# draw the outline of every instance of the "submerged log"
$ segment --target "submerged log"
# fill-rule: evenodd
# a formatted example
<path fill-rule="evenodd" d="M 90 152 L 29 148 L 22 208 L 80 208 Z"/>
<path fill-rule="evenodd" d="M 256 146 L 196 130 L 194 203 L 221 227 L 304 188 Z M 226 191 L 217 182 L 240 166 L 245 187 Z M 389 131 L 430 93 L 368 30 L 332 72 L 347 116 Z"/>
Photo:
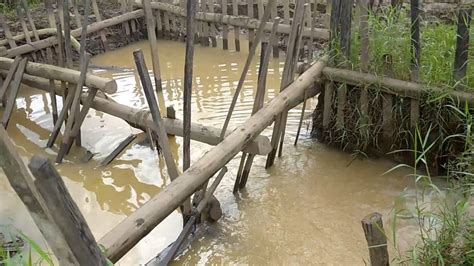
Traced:
<path fill-rule="evenodd" d="M 79 81 L 80 76 L 80 72 L 76 70 L 68 69 L 46 64 L 35 63 L 33 62 L 28 62 L 26 66 L 25 73 L 31 75 L 38 76 L 43 78 L 50 79 L 59 80 L 75 84 Z M 85 85 L 89 87 L 93 87 L 107 93 L 115 93 L 117 89 L 117 85 L 114 79 L 104 78 L 91 74 L 86 75 Z M 12 59 L 0 57 L 0 69 L 9 69 L 14 62 L 14 60 Z"/>
<path fill-rule="evenodd" d="M 120 104 L 109 99 L 105 99 L 102 95 L 102 97 L 95 97 L 92 103 L 92 109 L 103 112 L 122 119 L 126 121 L 132 126 L 145 131 L 147 127 L 156 130 L 149 111 L 135 108 Z M 191 139 L 211 145 L 217 145 L 220 141 L 220 136 L 221 129 L 194 123 L 191 123 Z M 253 140 L 248 142 L 244 150 L 245 152 L 261 155 L 265 155 L 269 153 L 271 149 L 269 139 L 265 136 L 258 136 Z M 49 80 L 39 77 L 24 74 L 22 82 L 27 85 L 48 92 L 50 91 L 50 85 Z M 163 122 L 169 135 L 183 136 L 183 124 L 182 120 L 169 118 L 163 118 Z M 57 83 L 55 83 L 55 91 L 59 96 L 64 96 L 64 89 Z M 301 101 L 302 97 L 291 101 L 291 107 L 298 105 Z M 318 92 L 317 88 L 312 88 L 311 93 L 307 94 L 314 97 Z M 4 70 L 0 70 L 0 75 L 5 77 L 9 71 Z M 81 103 L 86 100 L 88 94 L 82 94 L 81 99 Z M 226 134 L 230 134 L 230 131 Z"/>
<path fill-rule="evenodd" d="M 306 89 L 312 86 L 318 80 L 327 61 L 326 56 L 304 73 L 285 90 L 272 100 L 240 126 L 238 127 L 220 143 L 205 154 L 192 166 L 144 205 L 139 208 L 104 236 L 99 242 L 107 249 L 108 258 L 115 263 L 179 206 L 182 202 L 205 184 L 211 176 L 221 168 L 268 126 L 273 122 L 276 115 L 291 107 L 291 101 L 301 97 Z"/>

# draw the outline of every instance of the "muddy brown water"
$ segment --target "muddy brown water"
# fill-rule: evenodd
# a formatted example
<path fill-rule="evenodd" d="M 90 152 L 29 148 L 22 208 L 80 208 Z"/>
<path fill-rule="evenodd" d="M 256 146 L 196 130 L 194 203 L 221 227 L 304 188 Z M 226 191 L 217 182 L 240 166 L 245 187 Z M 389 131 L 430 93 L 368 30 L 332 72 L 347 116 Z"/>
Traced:
<path fill-rule="evenodd" d="M 264 168 L 266 156 L 256 157 L 246 189 L 238 195 L 231 194 L 241 154 L 228 163 L 229 171 L 216 192 L 224 213 L 223 219 L 208 228 L 207 233 L 201 237 L 177 260 L 176 264 L 248 264 L 252 265 L 271 264 L 283 265 L 292 264 L 364 265 L 364 261 L 368 261 L 368 252 L 360 221 L 366 214 L 377 211 L 383 214 L 389 228 L 394 204 L 401 194 L 411 190 L 413 183 L 407 172 L 400 170 L 382 175 L 395 165 L 390 161 L 370 159 L 354 159 L 351 155 L 327 147 L 310 138 L 307 126 L 310 119 L 305 119 L 300 142 L 296 148 L 293 143 L 302 106 L 290 111 L 284 155 L 276 160 L 275 166 L 268 170 Z M 74 148 L 63 164 L 56 166 L 97 239 L 101 237 L 128 215 L 155 195 L 170 182 L 163 159 L 159 159 L 150 148 L 138 145 L 137 141 L 107 167 L 100 167 L 99 162 L 122 140 L 130 134 L 140 132 L 121 120 L 91 109 L 85 121 L 82 132 L 82 145 L 96 155 L 88 164 L 80 161 L 85 149 Z M 247 55 L 246 51 L 238 52 L 196 46 L 192 102 L 192 121 L 221 128 Z M 58 150 L 44 148 L 53 126 L 49 107 L 50 99 L 46 93 L 28 88 L 22 88 L 8 131 L 25 161 L 34 154 L 48 155 L 52 160 Z M 152 68 L 148 42 L 141 42 L 92 58 L 93 65 L 113 66 L 113 69 L 96 71 L 99 75 L 115 78 L 119 91 L 111 97 L 118 102 L 138 108 L 146 108 L 146 102 L 134 69 L 132 51 L 138 48 L 144 49 L 147 64 Z M 182 117 L 182 88 L 185 44 L 168 41 L 158 41 L 165 101 L 176 108 L 178 117 Z M 181 216 L 176 210 L 149 234 L 120 261 L 118 265 L 134 265 L 147 262 L 176 238 L 182 226 Z M 10 224 L 23 231 L 41 244 L 46 245 L 26 210 L 1 172 L 0 185 L 0 225 Z M 234 127 L 247 119 L 251 111 L 258 67 L 253 64 L 239 98 L 230 127 Z M 282 59 L 271 59 L 269 72 L 267 100 L 273 98 L 278 90 L 280 77 L 283 67 Z M 198 160 L 212 146 L 192 141 L 192 161 Z M 182 163 L 182 138 L 169 138 L 179 168 Z M 312 98 L 305 113 L 308 118 L 316 103 Z M 269 136 L 271 131 L 267 130 L 262 133 Z"/>

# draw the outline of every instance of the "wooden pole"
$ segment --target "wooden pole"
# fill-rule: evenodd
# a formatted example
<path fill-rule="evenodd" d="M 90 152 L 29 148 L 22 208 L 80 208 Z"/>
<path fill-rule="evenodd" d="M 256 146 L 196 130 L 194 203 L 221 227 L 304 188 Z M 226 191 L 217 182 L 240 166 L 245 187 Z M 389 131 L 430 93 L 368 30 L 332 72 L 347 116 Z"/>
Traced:
<path fill-rule="evenodd" d="M 103 166 L 105 166 L 109 164 L 135 139 L 136 139 L 136 135 L 135 134 L 131 134 L 124 140 L 103 160 L 102 160 L 100 164 Z M 152 140 L 151 143 L 153 142 Z"/>
<path fill-rule="evenodd" d="M 273 57 L 275 58 L 279 58 L 279 52 L 278 39 L 276 38 L 272 41 L 274 42 L 270 42 L 270 46 L 271 44 L 273 47 L 272 49 L 273 53 Z M 278 9 L 277 5 L 275 5 L 272 7 L 271 14 L 272 18 L 274 18 L 278 17 L 278 12 L 277 7 Z M 278 29 L 278 25 L 275 29 L 276 30 Z"/>
<path fill-rule="evenodd" d="M 158 141 L 163 153 L 171 181 L 175 180 L 179 175 L 179 173 L 169 146 L 168 138 L 166 132 L 158 106 L 154 95 L 151 81 L 145 63 L 142 51 L 141 50 L 137 50 L 133 52 L 135 61 L 139 74 L 144 92 L 151 112 L 152 118 L 155 124 L 156 132 L 158 135 Z M 189 215 L 191 210 L 191 205 L 189 199 L 183 201 L 183 206 L 182 210 L 185 217 Z"/>
<path fill-rule="evenodd" d="M 63 14 L 64 28 L 63 26 L 64 32 L 64 44 L 66 63 L 66 67 L 70 69 L 73 69 L 71 38 L 70 20 L 69 7 L 69 0 L 57 0 L 63 2 Z"/>
<path fill-rule="evenodd" d="M 410 0 L 410 4 L 411 10 L 410 9 L 411 23 L 411 44 L 410 48 L 411 54 L 411 62 L 410 66 L 411 74 L 411 81 L 417 82 L 419 78 L 419 66 L 421 53 L 420 32 L 420 17 L 419 0 Z M 419 102 L 414 100 L 411 101 L 410 124 L 413 131 L 414 131 L 418 123 L 419 115 Z"/>
<path fill-rule="evenodd" d="M 54 88 L 54 80 L 52 79 L 50 79 L 50 94 L 52 110 L 53 124 L 56 123 L 58 116 L 58 109 L 57 105 L 56 94 Z M 47 48 L 49 49 L 47 52 L 47 57 L 48 63 L 52 65 L 54 64 L 53 60 L 52 53 L 51 49 Z"/>
<path fill-rule="evenodd" d="M 108 258 L 113 262 L 117 261 L 133 247 L 157 225 L 171 213 L 186 199 L 201 187 L 209 178 L 229 161 L 251 140 L 272 123 L 276 114 L 285 110 L 294 99 L 300 98 L 305 89 L 313 85 L 320 76 L 328 57 L 324 57 L 313 65 L 285 90 L 266 105 L 259 111 L 236 129 L 230 135 L 204 155 L 179 177 L 146 203 L 125 219 L 102 238 L 99 243 L 103 245 L 108 253 Z"/>
<path fill-rule="evenodd" d="M 6 129 L 8 125 L 9 120 L 14 107 L 20 86 L 23 74 L 24 74 L 25 67 L 27 62 L 27 58 L 23 58 L 20 62 L 17 68 L 11 85 L 10 92 L 3 115 L 1 125 Z"/>
<path fill-rule="evenodd" d="M 469 48 L 470 30 L 472 15 L 472 7 L 466 7 L 461 8 L 458 12 L 457 31 L 457 37 L 455 55 L 453 76 L 455 81 L 460 81 L 465 78 L 468 66 L 469 56 Z"/>
<path fill-rule="evenodd" d="M 240 50 L 240 27 L 234 25 L 234 31 L 235 45 L 235 49 L 238 53 Z M 238 0 L 232 0 L 232 5 L 233 11 L 232 13 L 234 17 L 238 17 L 239 16 L 238 11 Z"/>
<path fill-rule="evenodd" d="M 8 136 L 6 131 L 0 126 L 0 150 L 3 150 L 0 154 L 0 165 L 4 172 L 10 184 L 28 210 L 35 223 L 53 251 L 60 265 L 79 265 L 71 250 L 67 244 L 67 242 L 58 227 L 52 219 L 46 208 L 46 204 L 43 199 L 39 194 L 34 185 L 34 179 L 18 153 L 16 148 Z"/>
<path fill-rule="evenodd" d="M 368 215 L 361 221 L 365 236 L 369 247 L 370 261 L 372 266 L 389 266 L 389 256 L 387 248 L 387 241 L 383 227 L 382 215 L 379 213 L 373 213 Z"/>
<path fill-rule="evenodd" d="M 81 28 L 82 26 L 80 18 L 80 14 L 79 14 L 77 6 L 75 2 L 75 0 L 71 0 L 71 5 L 73 10 L 75 22 L 77 28 Z M 89 17 L 84 16 L 85 20 Z"/>
<path fill-rule="evenodd" d="M 302 125 L 304 117 L 306 106 L 306 92 L 305 90 L 304 97 L 303 105 L 302 109 L 301 114 L 297 131 L 295 139 L 294 146 L 297 146 L 298 141 Z"/>
<path fill-rule="evenodd" d="M 26 39 L 28 45 L 32 45 L 32 41 L 29 34 L 29 30 L 28 29 L 25 21 L 24 21 L 22 12 L 20 6 L 16 6 L 16 11 L 18 18 L 19 21 Z M 38 61 L 38 59 L 35 53 L 33 52 L 31 55 L 34 61 Z"/>
<path fill-rule="evenodd" d="M 28 166 L 35 178 L 34 183 L 49 209 L 52 219 L 57 224 L 60 231 L 64 236 L 70 248 L 80 265 L 103 266 L 108 265 L 88 226 L 86 221 L 68 191 L 60 175 L 48 159 L 34 155 Z"/>
<path fill-rule="evenodd" d="M 368 0 L 358 0 L 358 4 L 360 13 L 360 34 L 361 38 L 360 63 L 360 67 L 362 72 L 368 72 L 369 68 L 369 39 L 368 10 L 369 8 L 368 4 Z M 369 107 L 368 90 L 366 86 L 361 87 L 360 102 L 361 118 L 360 135 L 368 138 L 369 131 L 368 128 L 369 119 L 368 112 Z"/>
<path fill-rule="evenodd" d="M 239 95 L 241 90 L 251 63 L 258 45 L 263 34 L 266 22 L 268 20 L 272 6 L 276 4 L 276 0 L 270 0 L 262 18 L 261 22 L 252 46 L 251 46 L 246 62 L 242 71 L 241 76 L 238 82 L 237 87 L 235 92 L 225 121 L 221 133 L 221 139 L 223 139 L 229 123 Z"/>
<path fill-rule="evenodd" d="M 228 50 L 228 25 L 224 24 L 223 27 L 223 48 L 224 50 Z M 222 0 L 222 14 L 224 15 L 228 15 L 228 1 L 226 0 Z"/>
<path fill-rule="evenodd" d="M 5 20 L 5 19 L 4 15 L 0 13 L 0 24 L 2 27 L 4 31 L 5 36 L 8 41 L 11 50 L 11 48 L 13 48 L 17 47 L 17 45 L 12 35 L 9 27 Z"/>
<path fill-rule="evenodd" d="M 21 0 L 21 4 L 28 20 L 33 33 L 36 41 L 39 41 L 40 39 L 35 25 L 32 17 L 29 10 L 27 1 L 25 0 Z M 44 59 L 45 56 L 42 50 L 41 53 Z"/>
<path fill-rule="evenodd" d="M 194 34 L 195 24 L 194 26 L 195 19 L 196 5 L 196 1 L 191 0 L 187 0 L 186 32 L 187 39 L 186 40 L 186 52 L 185 59 L 184 76 L 183 115 L 183 171 L 189 168 L 191 160 L 190 146 L 191 134 L 191 116 L 192 112 L 191 108 L 192 94 L 193 70 L 194 46 Z"/>
<path fill-rule="evenodd" d="M 91 0 L 92 2 L 92 6 L 94 14 L 96 18 L 96 21 L 100 23 L 102 20 L 96 0 Z M 104 30 L 99 31 L 99 32 L 101 40 L 102 43 L 105 51 L 107 51 L 109 50 L 108 46 L 108 42 L 106 36 L 106 34 Z M 86 17 L 85 20 L 87 19 Z M 151 10 L 150 11 L 151 13 Z"/>
<path fill-rule="evenodd" d="M 8 74 L 6 76 L 0 91 L 0 100 L 3 106 L 7 105 L 6 104 L 6 101 L 5 96 L 7 93 L 8 89 L 20 62 L 22 58 L 17 56 L 8 70 Z"/>
<path fill-rule="evenodd" d="M 210 37 L 210 30 L 208 22 L 204 21 L 203 23 L 202 21 L 202 34 L 201 45 L 206 47 L 210 45 L 209 39 Z M 201 0 L 200 6 L 200 10 L 203 12 L 207 12 L 207 0 Z"/>
<path fill-rule="evenodd" d="M 255 19 L 254 12 L 254 0 L 247 0 L 247 16 L 251 19 Z M 251 49 L 255 36 L 255 32 L 254 30 L 249 28 L 248 31 L 249 50 Z M 268 5 L 267 8 L 269 8 Z"/>
<path fill-rule="evenodd" d="M 122 26 L 123 30 L 127 37 L 128 42 L 129 41 L 130 35 L 130 26 L 128 22 L 123 22 Z M 124 14 L 127 12 L 127 5 L 126 1 L 128 0 L 118 0 L 120 1 L 121 9 L 121 13 Z"/>

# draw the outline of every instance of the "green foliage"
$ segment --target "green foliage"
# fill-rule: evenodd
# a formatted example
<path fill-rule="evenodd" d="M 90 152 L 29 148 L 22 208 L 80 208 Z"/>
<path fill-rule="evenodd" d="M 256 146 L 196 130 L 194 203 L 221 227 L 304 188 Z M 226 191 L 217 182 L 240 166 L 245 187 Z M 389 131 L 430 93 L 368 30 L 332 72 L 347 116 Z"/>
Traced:
<path fill-rule="evenodd" d="M 391 58 L 391 65 L 390 76 L 402 80 L 410 80 L 410 44 L 411 40 L 410 31 L 410 26 L 411 22 L 406 12 L 399 12 L 395 9 L 391 8 L 383 9 L 377 14 L 369 13 L 369 72 L 379 75 L 385 75 L 387 70 L 387 64 L 385 59 L 388 54 Z M 453 69 L 456 41 L 456 25 L 439 22 L 430 22 L 422 20 L 420 24 L 421 26 L 421 49 L 420 78 L 422 82 L 444 88 L 451 89 L 457 84 L 453 79 Z M 360 33 L 356 27 L 352 32 L 350 64 L 354 70 L 358 70 L 360 65 Z M 474 44 L 474 38 L 470 39 L 470 53 L 466 78 L 460 82 L 465 87 L 474 91 Z M 471 36 L 474 36 L 474 26 L 470 26 Z"/>

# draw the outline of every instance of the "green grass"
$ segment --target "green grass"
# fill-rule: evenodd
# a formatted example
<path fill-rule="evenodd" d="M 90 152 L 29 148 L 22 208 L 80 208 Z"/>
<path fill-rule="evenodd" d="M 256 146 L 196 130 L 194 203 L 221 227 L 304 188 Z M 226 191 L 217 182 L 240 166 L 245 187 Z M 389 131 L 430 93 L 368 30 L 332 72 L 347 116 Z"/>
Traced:
<path fill-rule="evenodd" d="M 389 8 L 381 11 L 382 13 L 369 15 L 369 72 L 379 75 L 384 75 L 385 71 L 384 56 L 389 55 L 392 57 L 392 67 L 391 76 L 398 79 L 406 80 L 410 80 L 410 19 L 405 11 L 398 13 L 393 9 Z M 453 88 L 456 83 L 453 79 L 453 68 L 456 40 L 456 25 L 438 22 L 429 22 L 421 20 L 421 47 L 420 80 L 422 82 L 444 88 Z M 467 75 L 465 79 L 461 81 L 465 88 L 474 91 L 474 36 L 474 27 L 471 22 L 470 33 L 470 51 L 468 65 Z M 357 27 L 354 27 L 352 35 L 350 63 L 354 70 L 359 70 L 360 62 L 360 35 Z"/>

